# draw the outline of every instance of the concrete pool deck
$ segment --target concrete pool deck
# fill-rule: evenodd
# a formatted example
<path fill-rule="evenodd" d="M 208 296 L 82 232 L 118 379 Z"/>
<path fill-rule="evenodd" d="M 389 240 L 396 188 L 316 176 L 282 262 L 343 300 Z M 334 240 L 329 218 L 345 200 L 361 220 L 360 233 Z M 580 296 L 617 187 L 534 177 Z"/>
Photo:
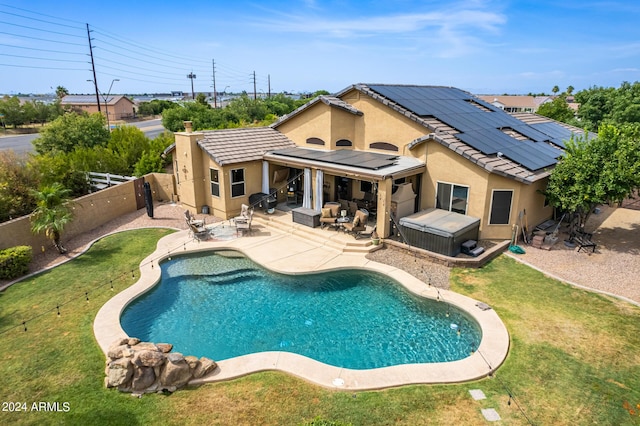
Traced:
<path fill-rule="evenodd" d="M 196 384 L 228 380 L 261 371 L 274 370 L 288 373 L 324 387 L 340 390 L 357 390 L 378 389 L 410 384 L 441 383 L 454 383 L 474 380 L 487 376 L 498 368 L 506 358 L 510 344 L 508 330 L 493 309 L 484 310 L 477 306 L 478 301 L 453 292 L 432 287 L 400 269 L 365 259 L 366 251 L 353 251 L 336 243 L 334 235 L 328 234 L 335 241 L 331 244 L 304 236 L 304 230 L 295 225 L 286 230 L 257 223 L 256 231 L 249 235 L 224 241 L 194 241 L 187 231 L 181 231 L 162 238 L 158 243 L 156 251 L 143 260 L 140 267 L 141 277 L 136 283 L 110 299 L 99 311 L 94 321 L 94 334 L 104 354 L 116 339 L 129 337 L 120 326 L 120 316 L 126 306 L 137 297 L 152 288 L 160 280 L 160 269 L 157 262 L 172 256 L 192 252 L 226 249 L 237 250 L 261 265 L 277 272 L 299 274 L 343 268 L 358 268 L 378 271 L 400 282 L 406 289 L 419 296 L 444 301 L 460 308 L 472 316 L 481 328 L 483 337 L 478 350 L 465 359 L 453 362 L 425 364 L 407 364 L 369 370 L 355 370 L 327 365 L 303 356 L 287 352 L 265 352 L 246 355 L 218 362 L 218 368 L 209 376 L 190 382 Z"/>

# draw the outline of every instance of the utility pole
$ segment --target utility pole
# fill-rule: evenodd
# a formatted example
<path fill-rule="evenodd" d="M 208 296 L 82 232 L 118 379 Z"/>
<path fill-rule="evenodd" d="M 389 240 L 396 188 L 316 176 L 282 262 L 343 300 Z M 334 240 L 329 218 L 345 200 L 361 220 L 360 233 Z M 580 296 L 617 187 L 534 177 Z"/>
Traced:
<path fill-rule="evenodd" d="M 193 83 L 193 79 L 197 78 L 196 77 L 196 75 L 192 72 L 187 75 L 187 78 L 191 79 L 192 95 L 192 99 L 195 99 L 194 87 Z"/>
<path fill-rule="evenodd" d="M 215 69 L 215 61 L 216 60 L 212 59 L 213 75 L 213 81 L 214 99 L 214 109 L 217 109 L 217 93 L 216 88 Z"/>
<path fill-rule="evenodd" d="M 270 99 L 271 95 L 271 90 L 270 77 L 270 73 L 268 76 L 268 96 Z"/>
<path fill-rule="evenodd" d="M 91 39 L 90 35 L 89 24 L 87 23 L 86 25 L 89 45 L 93 76 L 93 80 L 95 88 L 97 104 L 98 108 L 98 112 L 101 112 L 100 99 L 98 85 L 96 75 L 94 59 L 92 49 Z"/>
<path fill-rule="evenodd" d="M 254 100 L 258 99 L 257 98 L 256 81 L 256 75 L 254 70 L 253 74 L 253 78 L 254 94 Z"/>

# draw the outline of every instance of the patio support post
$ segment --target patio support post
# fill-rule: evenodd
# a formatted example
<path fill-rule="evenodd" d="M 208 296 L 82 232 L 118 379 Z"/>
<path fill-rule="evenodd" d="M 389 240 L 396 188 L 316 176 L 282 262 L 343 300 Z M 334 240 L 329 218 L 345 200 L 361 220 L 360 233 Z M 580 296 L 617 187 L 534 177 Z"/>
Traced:
<path fill-rule="evenodd" d="M 315 200 L 315 210 L 320 212 L 323 204 L 323 171 L 319 169 L 316 169 L 316 180 L 315 185 L 316 183 Z"/>

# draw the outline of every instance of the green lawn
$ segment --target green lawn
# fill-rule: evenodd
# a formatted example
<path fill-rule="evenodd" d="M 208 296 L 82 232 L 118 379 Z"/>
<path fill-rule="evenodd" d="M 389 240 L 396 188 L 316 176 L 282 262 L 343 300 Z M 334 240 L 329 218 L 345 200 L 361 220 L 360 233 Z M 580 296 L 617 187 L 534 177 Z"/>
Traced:
<path fill-rule="evenodd" d="M 0 412 L 1 424 L 168 424 L 301 425 L 318 418 L 344 425 L 487 424 L 480 412 L 481 408 L 495 408 L 503 419 L 501 424 L 524 425 L 528 423 L 562 425 L 602 424 L 611 425 L 640 424 L 640 308 L 609 298 L 569 287 L 502 256 L 481 270 L 453 270 L 451 289 L 489 303 L 506 323 L 512 338 L 511 353 L 494 378 L 456 385 L 409 386 L 382 391 L 354 393 L 331 391 L 281 373 L 269 372 L 251 375 L 237 380 L 180 391 L 172 395 L 147 395 L 140 399 L 103 387 L 104 358 L 92 335 L 92 322 L 100 306 L 114 294 L 133 283 L 132 270 L 138 275 L 137 264 L 155 248 L 156 241 L 171 230 L 145 229 L 112 235 L 96 243 L 86 254 L 66 264 L 15 285 L 0 295 L 0 343 L 3 353 L 0 368 L 2 403 L 25 403 L 30 411 L 34 402 L 68 403 L 68 412 Z M 469 389 L 482 389 L 487 396 L 486 400 L 476 402 L 468 394 Z M 37 317 L 26 324 L 26 333 L 21 321 Z M 58 317 L 56 305 L 62 306 Z"/>

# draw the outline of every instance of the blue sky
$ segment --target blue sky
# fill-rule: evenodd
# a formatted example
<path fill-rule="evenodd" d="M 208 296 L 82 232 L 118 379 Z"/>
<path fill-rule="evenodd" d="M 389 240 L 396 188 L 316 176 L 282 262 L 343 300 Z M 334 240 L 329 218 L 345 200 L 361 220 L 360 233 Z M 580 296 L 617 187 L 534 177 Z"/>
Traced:
<path fill-rule="evenodd" d="M 322 89 L 335 92 L 356 83 L 416 84 L 454 86 L 478 94 L 549 92 L 555 84 L 563 90 L 570 84 L 577 90 L 595 86 L 617 87 L 624 81 L 640 81 L 640 2 L 609 0 L 482 0 L 438 1 L 389 0 L 359 1 L 340 0 L 256 1 L 107 1 L 103 2 L 32 0 L 0 0 L 0 93 L 47 93 L 60 84 L 74 93 L 93 93 L 86 24 L 91 27 L 99 90 L 106 93 L 114 78 L 112 93 L 146 93 L 192 90 L 186 74 L 195 73 L 195 91 L 213 91 L 213 59 L 215 63 L 217 91 L 252 91 L 254 70 L 258 92 L 267 92 L 269 77 L 272 91 L 307 92 Z"/>

